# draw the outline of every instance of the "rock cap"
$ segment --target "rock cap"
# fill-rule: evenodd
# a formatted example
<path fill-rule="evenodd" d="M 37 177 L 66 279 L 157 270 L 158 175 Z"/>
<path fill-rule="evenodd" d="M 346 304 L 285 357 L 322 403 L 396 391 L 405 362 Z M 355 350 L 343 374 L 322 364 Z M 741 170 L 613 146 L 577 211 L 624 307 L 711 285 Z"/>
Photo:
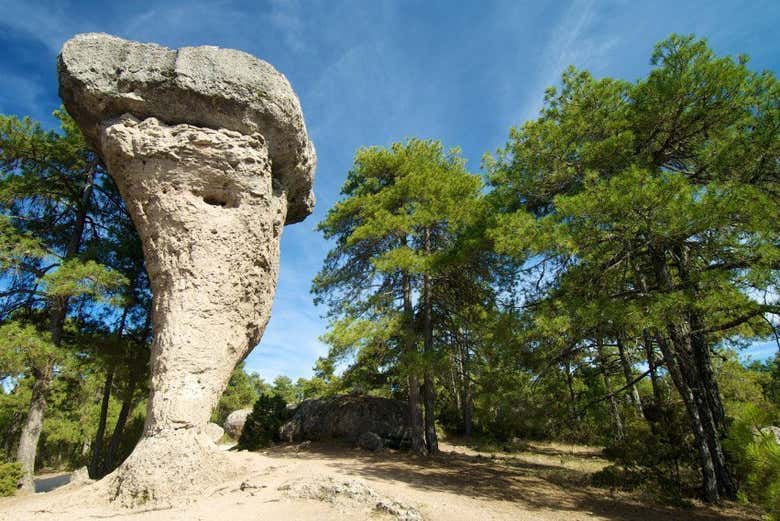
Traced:
<path fill-rule="evenodd" d="M 140 43 L 101 33 L 78 34 L 65 43 L 58 58 L 59 92 L 67 110 L 80 126 L 87 139 L 99 152 L 98 127 L 102 122 L 129 113 L 140 119 L 154 117 L 168 124 L 186 123 L 207 128 L 232 130 L 247 134 L 261 133 L 268 143 L 275 188 L 286 192 L 288 203 L 287 224 L 299 222 L 312 212 L 314 204 L 312 188 L 317 155 L 307 133 L 299 101 L 288 80 L 271 65 L 242 51 L 211 46 L 185 47 L 175 50 L 151 43 Z"/>

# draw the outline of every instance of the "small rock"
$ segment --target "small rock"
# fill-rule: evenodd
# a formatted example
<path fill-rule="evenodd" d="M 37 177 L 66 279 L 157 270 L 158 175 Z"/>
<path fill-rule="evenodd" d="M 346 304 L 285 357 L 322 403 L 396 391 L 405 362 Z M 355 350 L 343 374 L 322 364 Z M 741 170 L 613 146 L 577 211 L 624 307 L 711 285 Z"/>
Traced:
<path fill-rule="evenodd" d="M 217 443 L 221 439 L 224 434 L 224 429 L 218 425 L 211 422 L 206 425 L 205 432 L 209 439 L 215 443 Z"/>
<path fill-rule="evenodd" d="M 248 415 L 252 412 L 251 409 L 240 409 L 229 414 L 224 424 L 224 431 L 230 436 L 235 439 L 239 438 L 243 430 Z"/>
<path fill-rule="evenodd" d="M 89 478 L 88 468 L 84 466 L 74 471 L 71 475 L 69 483 L 72 484 L 82 484 L 91 483 L 93 480 Z"/>
<path fill-rule="evenodd" d="M 357 439 L 357 445 L 362 449 L 374 452 L 380 450 L 384 447 L 384 443 L 381 437 L 375 433 L 371 432 L 365 432 Z"/>

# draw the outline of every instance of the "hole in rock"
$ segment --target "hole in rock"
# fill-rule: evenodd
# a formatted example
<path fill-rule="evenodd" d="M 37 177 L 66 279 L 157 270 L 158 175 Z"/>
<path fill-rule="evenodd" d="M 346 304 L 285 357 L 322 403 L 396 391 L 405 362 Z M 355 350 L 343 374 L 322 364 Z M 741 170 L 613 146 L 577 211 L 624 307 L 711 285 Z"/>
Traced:
<path fill-rule="evenodd" d="M 205 196 L 204 195 L 203 199 L 207 204 L 215 206 L 226 207 L 228 203 L 224 199 L 213 195 Z"/>

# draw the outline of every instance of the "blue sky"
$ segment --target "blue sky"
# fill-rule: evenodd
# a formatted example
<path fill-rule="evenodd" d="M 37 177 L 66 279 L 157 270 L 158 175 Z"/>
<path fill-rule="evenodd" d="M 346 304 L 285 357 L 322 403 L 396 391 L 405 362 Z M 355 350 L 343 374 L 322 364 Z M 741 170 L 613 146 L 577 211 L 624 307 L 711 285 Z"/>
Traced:
<path fill-rule="evenodd" d="M 537 115 L 545 87 L 556 83 L 561 71 L 570 64 L 591 70 L 595 75 L 635 79 L 646 74 L 653 44 L 673 32 L 706 36 L 718 54 L 747 53 L 754 69 L 780 70 L 780 2 L 774 1 L 522 1 L 313 1 L 165 1 L 148 2 L 0 0 L 0 113 L 32 116 L 48 126 L 55 125 L 50 112 L 58 106 L 55 57 L 63 42 L 76 33 L 98 31 L 174 47 L 206 44 L 241 49 L 268 61 L 287 76 L 300 98 L 309 131 L 319 153 L 315 187 L 318 203 L 315 213 L 302 223 L 284 228 L 280 277 L 272 318 L 262 341 L 247 360 L 247 367 L 270 379 L 279 374 L 309 377 L 314 360 L 327 349 L 317 340 L 326 327 L 309 294 L 310 282 L 329 246 L 313 229 L 336 199 L 355 150 L 362 145 L 385 145 L 412 136 L 441 139 L 446 146 L 460 146 L 472 170 L 478 172 L 481 156 L 505 143 L 509 128 Z M 765 358 L 778 350 L 774 342 L 751 347 L 751 357 Z"/>

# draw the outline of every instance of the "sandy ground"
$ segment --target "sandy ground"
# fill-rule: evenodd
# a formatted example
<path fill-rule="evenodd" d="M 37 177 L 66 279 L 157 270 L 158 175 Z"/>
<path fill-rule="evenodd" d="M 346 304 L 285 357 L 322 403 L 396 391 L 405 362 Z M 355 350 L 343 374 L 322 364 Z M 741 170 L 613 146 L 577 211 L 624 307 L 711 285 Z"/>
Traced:
<path fill-rule="evenodd" d="M 0 499 L 0 521 L 70 521 L 94 519 L 181 521 L 310 520 L 334 521 L 402 519 L 375 507 L 378 498 L 412 507 L 427 521 L 520 520 L 611 520 L 615 521 L 716 520 L 734 521 L 761 518 L 756 511 L 735 505 L 712 507 L 700 505 L 686 509 L 675 509 L 658 505 L 631 494 L 587 486 L 587 475 L 607 464 L 593 449 L 555 444 L 532 444 L 526 452 L 494 455 L 474 452 L 466 447 L 442 444 L 443 454 L 433 459 L 416 458 L 404 453 L 390 452 L 374 454 L 347 447 L 312 445 L 301 447 L 281 447 L 260 453 L 230 452 L 230 456 L 243 470 L 235 479 L 203 492 L 200 498 L 181 504 L 122 510 L 104 502 L 95 492 L 95 486 L 71 484 L 48 493 Z M 370 497 L 335 498 L 316 490 L 311 498 L 291 497 L 290 486 L 307 486 L 325 482 L 365 485 L 373 491 Z"/>

